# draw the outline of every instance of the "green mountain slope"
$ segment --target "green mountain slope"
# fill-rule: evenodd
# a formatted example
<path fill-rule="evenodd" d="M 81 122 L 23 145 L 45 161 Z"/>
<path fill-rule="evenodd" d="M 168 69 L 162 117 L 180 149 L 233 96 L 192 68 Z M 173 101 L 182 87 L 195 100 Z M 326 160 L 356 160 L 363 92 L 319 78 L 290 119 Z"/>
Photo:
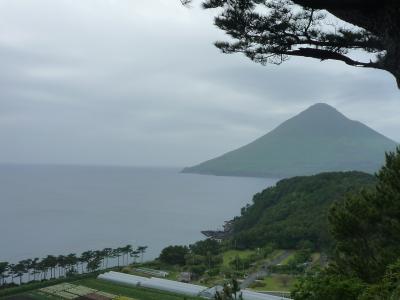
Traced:
<path fill-rule="evenodd" d="M 373 188 L 376 183 L 376 178 L 369 174 L 358 172 L 335 172 L 331 173 L 324 173 L 312 176 L 296 177 L 279 181 L 276 186 L 267 189 L 253 196 L 253 204 L 242 209 L 241 216 L 234 219 L 233 224 L 233 239 L 239 247 L 247 248 L 260 247 L 272 242 L 283 248 L 294 248 L 302 241 L 309 241 L 317 248 L 328 248 L 331 243 L 328 227 L 327 215 L 330 207 L 334 201 L 340 201 L 348 194 L 358 192 L 362 189 Z"/>
<path fill-rule="evenodd" d="M 302 175 L 310 175 L 323 172 L 338 171 L 349 171 L 356 170 L 371 173 L 376 172 L 383 163 L 385 151 L 393 151 L 396 147 L 396 143 L 361 123 L 349 119 L 332 107 L 326 104 L 316 104 L 294 117 L 288 120 L 267 134 L 247 145 L 216 158 L 202 163 L 193 167 L 185 168 L 182 172 L 193 173 L 237 176 L 288 177 Z"/>

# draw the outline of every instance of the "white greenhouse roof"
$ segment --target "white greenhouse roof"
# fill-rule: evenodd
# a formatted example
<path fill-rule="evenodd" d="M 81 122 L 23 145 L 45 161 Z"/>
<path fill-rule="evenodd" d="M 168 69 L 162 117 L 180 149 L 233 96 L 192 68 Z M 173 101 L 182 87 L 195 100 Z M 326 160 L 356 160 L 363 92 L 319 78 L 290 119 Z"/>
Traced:
<path fill-rule="evenodd" d="M 107 272 L 98 276 L 99 279 L 122 284 L 137 286 L 180 294 L 191 296 L 201 296 L 207 298 L 213 298 L 216 291 L 220 289 L 218 287 L 210 288 L 203 286 L 185 283 L 153 277 L 149 278 L 133 275 L 111 271 L 112 272 Z M 280 297 L 247 290 L 243 290 L 242 292 L 244 300 L 282 300 L 287 298 Z"/>

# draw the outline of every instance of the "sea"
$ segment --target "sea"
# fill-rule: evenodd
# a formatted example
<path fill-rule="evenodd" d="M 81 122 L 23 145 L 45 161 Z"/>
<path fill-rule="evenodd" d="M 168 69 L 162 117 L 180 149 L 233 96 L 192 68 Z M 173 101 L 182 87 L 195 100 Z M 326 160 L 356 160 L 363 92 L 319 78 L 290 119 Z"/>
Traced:
<path fill-rule="evenodd" d="M 205 238 L 200 231 L 221 229 L 224 222 L 240 214 L 240 209 L 247 204 L 252 202 L 252 195 L 275 184 L 277 179 L 241 177 L 230 177 L 188 174 L 182 174 L 178 168 L 161 168 L 90 166 L 10 165 L 0 165 L 0 261 L 14 262 L 29 258 L 42 258 L 48 255 L 66 255 L 72 253 L 79 254 L 87 250 L 100 250 L 107 247 L 115 248 L 129 244 L 135 246 L 147 246 L 146 260 L 156 258 L 164 247 L 171 245 L 187 245 Z"/>

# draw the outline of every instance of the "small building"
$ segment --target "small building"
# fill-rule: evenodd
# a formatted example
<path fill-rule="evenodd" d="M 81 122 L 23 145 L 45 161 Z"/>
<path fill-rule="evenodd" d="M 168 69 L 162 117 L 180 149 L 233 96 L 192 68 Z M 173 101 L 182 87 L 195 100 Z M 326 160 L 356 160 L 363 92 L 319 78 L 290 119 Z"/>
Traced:
<path fill-rule="evenodd" d="M 225 223 L 223 226 L 223 230 L 211 230 L 201 231 L 201 233 L 207 237 L 216 241 L 221 242 L 226 239 L 227 239 L 232 235 L 233 231 L 234 220 L 229 220 L 231 221 L 225 221 Z"/>
<path fill-rule="evenodd" d="M 181 283 L 182 282 L 188 283 L 192 281 L 193 279 L 193 274 L 190 272 L 181 272 L 178 279 Z"/>

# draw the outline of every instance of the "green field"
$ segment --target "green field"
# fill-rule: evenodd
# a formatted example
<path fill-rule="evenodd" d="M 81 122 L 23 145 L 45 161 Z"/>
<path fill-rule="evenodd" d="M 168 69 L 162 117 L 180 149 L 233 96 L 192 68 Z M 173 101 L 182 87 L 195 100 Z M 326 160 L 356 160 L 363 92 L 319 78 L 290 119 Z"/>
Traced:
<path fill-rule="evenodd" d="M 255 253 L 253 250 L 230 250 L 223 253 L 223 266 L 225 267 L 229 267 L 230 262 L 234 261 L 237 256 L 242 259 L 246 258 L 250 256 Z"/>

